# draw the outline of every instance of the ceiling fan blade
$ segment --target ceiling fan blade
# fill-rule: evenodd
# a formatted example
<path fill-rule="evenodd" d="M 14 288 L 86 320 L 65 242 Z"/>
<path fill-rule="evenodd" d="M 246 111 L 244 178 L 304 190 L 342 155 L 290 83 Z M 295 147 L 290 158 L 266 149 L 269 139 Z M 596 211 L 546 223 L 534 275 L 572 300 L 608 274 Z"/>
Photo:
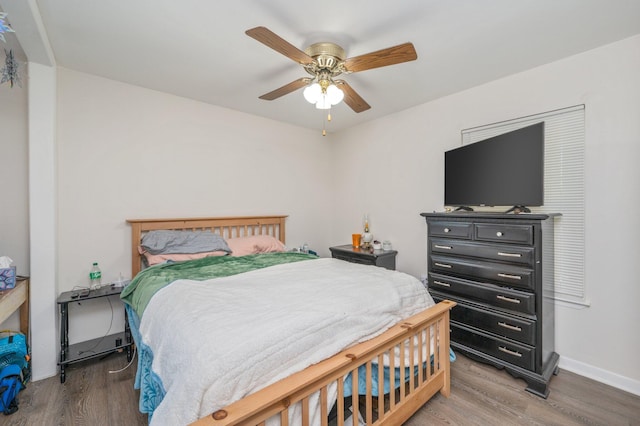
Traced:
<path fill-rule="evenodd" d="M 303 87 L 309 84 L 312 79 L 306 77 L 294 81 L 287 84 L 281 87 L 263 95 L 259 97 L 259 99 L 268 100 L 274 100 L 280 97 L 290 93 Z"/>
<path fill-rule="evenodd" d="M 271 48 L 298 63 L 306 65 L 313 63 L 313 58 L 308 55 L 265 27 L 260 26 L 248 30 L 244 33 Z"/>
<path fill-rule="evenodd" d="M 396 64 L 411 61 L 417 59 L 417 54 L 412 43 L 408 42 L 403 44 L 347 59 L 343 62 L 347 72 L 357 72 Z"/>
<path fill-rule="evenodd" d="M 359 113 L 367 110 L 371 108 L 369 104 L 346 82 L 343 80 L 337 80 L 338 87 L 344 92 L 344 101 L 354 112 Z"/>

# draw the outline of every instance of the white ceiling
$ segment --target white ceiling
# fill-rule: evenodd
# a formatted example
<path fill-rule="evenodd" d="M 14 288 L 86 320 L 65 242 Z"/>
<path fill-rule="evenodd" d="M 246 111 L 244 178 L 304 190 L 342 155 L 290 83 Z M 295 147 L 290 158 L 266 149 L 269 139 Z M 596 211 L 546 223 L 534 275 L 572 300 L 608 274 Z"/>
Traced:
<path fill-rule="evenodd" d="M 300 90 L 273 101 L 260 101 L 259 96 L 308 74 L 298 64 L 244 34 L 245 30 L 258 26 L 265 26 L 301 50 L 314 42 L 329 41 L 340 44 L 351 57 L 410 41 L 414 43 L 419 58 L 415 61 L 343 76 L 371 106 L 370 110 L 357 114 L 343 103 L 333 108 L 329 131 L 335 131 L 399 111 L 515 73 L 541 65 L 640 33 L 640 0 L 399 0 L 395 1 L 347 0 L 304 1 L 298 0 L 241 0 L 231 1 L 181 0 L 30 0 L 31 6 L 39 10 L 57 65 L 68 68 L 305 127 L 319 129 L 325 115 L 304 100 Z M 8 19 L 17 33 L 32 31 L 26 23 L 39 21 L 9 14 Z M 0 0 L 0 6 L 13 10 L 8 4 L 18 0 Z"/>

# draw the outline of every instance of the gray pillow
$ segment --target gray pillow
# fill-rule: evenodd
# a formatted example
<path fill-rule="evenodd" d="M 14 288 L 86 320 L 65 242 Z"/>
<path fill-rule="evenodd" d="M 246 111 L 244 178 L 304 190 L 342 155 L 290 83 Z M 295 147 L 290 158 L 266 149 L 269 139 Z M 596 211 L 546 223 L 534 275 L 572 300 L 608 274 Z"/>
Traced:
<path fill-rule="evenodd" d="M 148 232 L 142 237 L 141 246 L 144 250 L 154 255 L 161 254 L 189 254 L 216 251 L 223 251 L 231 254 L 231 250 L 224 239 L 220 235 L 207 231 L 156 230 Z"/>

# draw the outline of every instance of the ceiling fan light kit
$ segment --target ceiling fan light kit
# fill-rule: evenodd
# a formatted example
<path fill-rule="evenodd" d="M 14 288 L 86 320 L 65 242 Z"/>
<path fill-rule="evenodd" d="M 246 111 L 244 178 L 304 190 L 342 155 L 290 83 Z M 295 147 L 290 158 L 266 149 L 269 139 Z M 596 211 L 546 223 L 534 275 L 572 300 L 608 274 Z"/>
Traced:
<path fill-rule="evenodd" d="M 336 44 L 328 42 L 323 42 L 312 44 L 303 51 L 297 48 L 265 27 L 257 27 L 246 31 L 246 34 L 301 65 L 313 78 L 300 78 L 258 98 L 266 100 L 273 100 L 304 87 L 303 95 L 308 102 L 314 104 L 317 109 L 329 109 L 343 100 L 354 112 L 359 113 L 370 109 L 369 105 L 345 80 L 333 80 L 337 76 L 410 61 L 417 59 L 417 54 L 412 43 L 406 43 L 355 57 L 347 59 L 344 49 Z"/>
<path fill-rule="evenodd" d="M 344 99 L 344 93 L 332 82 L 325 81 L 319 82 L 314 82 L 305 88 L 303 92 L 304 98 L 310 103 L 315 105 L 317 109 L 329 109 L 331 106 L 336 105 Z"/>

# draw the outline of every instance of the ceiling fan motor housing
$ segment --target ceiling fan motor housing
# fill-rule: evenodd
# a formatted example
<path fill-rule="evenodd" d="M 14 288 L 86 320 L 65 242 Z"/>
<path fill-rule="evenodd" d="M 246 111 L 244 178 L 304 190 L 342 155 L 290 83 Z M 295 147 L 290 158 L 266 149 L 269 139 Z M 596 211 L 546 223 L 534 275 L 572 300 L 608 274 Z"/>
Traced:
<path fill-rule="evenodd" d="M 338 64 L 344 60 L 346 56 L 344 49 L 336 44 L 328 42 L 321 42 L 313 44 L 306 49 L 305 48 L 305 53 L 311 57 L 316 61 L 319 70 L 326 70 L 332 73 Z"/>

